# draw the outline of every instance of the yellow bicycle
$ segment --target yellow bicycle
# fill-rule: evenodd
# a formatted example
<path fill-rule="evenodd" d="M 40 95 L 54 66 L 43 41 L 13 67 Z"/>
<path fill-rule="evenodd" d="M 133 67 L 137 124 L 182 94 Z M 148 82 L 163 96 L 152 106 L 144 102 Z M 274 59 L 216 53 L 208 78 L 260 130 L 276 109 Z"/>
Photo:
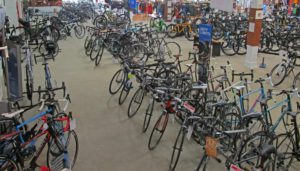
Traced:
<path fill-rule="evenodd" d="M 185 21 L 187 22 L 173 24 L 169 24 L 167 27 L 167 35 L 171 38 L 175 38 L 177 36 L 182 34 L 183 32 L 184 34 L 184 35 L 189 41 L 193 41 L 196 34 L 194 31 L 192 23 L 189 21 Z"/>

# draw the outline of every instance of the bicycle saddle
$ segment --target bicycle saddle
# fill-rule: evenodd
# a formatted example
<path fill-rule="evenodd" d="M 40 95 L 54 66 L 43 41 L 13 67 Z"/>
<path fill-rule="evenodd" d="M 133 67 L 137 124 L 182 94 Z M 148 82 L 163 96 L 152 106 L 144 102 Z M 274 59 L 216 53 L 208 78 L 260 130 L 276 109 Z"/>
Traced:
<path fill-rule="evenodd" d="M 260 154 L 263 158 L 267 158 L 271 155 L 269 154 L 276 153 L 276 149 L 273 145 L 267 144 L 263 144 L 262 146 L 262 150 L 261 150 Z"/>
<path fill-rule="evenodd" d="M 166 60 L 162 58 L 158 58 L 160 59 L 154 59 L 154 61 L 159 62 L 164 62 Z"/>
<path fill-rule="evenodd" d="M 20 18 L 18 21 L 21 25 L 23 25 L 24 28 L 30 28 L 30 23 L 28 21 L 24 21 L 24 20 Z"/>
<path fill-rule="evenodd" d="M 262 116 L 262 113 L 258 112 L 250 112 L 252 113 L 248 113 L 242 116 L 242 119 L 245 120 L 251 119 L 254 118 L 258 118 Z"/>
<path fill-rule="evenodd" d="M 296 117 L 300 112 L 288 112 L 285 114 L 292 116 L 292 117 Z"/>
<path fill-rule="evenodd" d="M 178 58 L 182 56 L 181 54 L 177 55 L 172 55 L 176 58 Z"/>

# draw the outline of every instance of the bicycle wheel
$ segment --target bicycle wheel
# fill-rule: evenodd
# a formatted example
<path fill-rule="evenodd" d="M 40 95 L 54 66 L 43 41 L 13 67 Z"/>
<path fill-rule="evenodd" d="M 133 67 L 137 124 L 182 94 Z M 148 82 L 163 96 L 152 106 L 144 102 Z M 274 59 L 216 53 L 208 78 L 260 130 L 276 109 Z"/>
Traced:
<path fill-rule="evenodd" d="M 41 43 L 39 47 L 39 53 L 42 54 L 48 55 L 52 55 L 52 57 L 56 57 L 58 54 L 60 50 L 58 44 L 56 42 L 52 42 L 54 43 L 54 50 L 50 52 L 47 50 L 46 45 L 47 47 L 46 43 Z"/>
<path fill-rule="evenodd" d="M 192 30 L 189 29 L 189 27 L 186 27 L 184 30 L 184 35 L 186 39 L 190 41 L 194 41 L 194 35 L 195 35 Z"/>
<path fill-rule="evenodd" d="M 221 48 L 222 52 L 226 55 L 228 56 L 232 56 L 236 54 L 234 50 L 233 49 L 233 44 L 231 40 L 223 42 L 222 41 Z"/>
<path fill-rule="evenodd" d="M 273 85 L 276 86 L 280 85 L 284 80 L 286 76 L 287 72 L 287 69 L 285 65 L 283 64 L 278 64 L 274 66 L 271 71 L 270 74 Z"/>
<path fill-rule="evenodd" d="M 284 133 L 276 136 L 272 141 L 272 143 L 277 150 L 277 154 L 276 165 L 279 170 L 289 170 L 293 163 L 294 157 L 293 153 L 294 153 L 293 149 L 296 149 L 295 142 L 293 138 L 293 135 L 289 133 Z"/>
<path fill-rule="evenodd" d="M 128 53 L 127 55 L 135 61 L 147 61 L 148 59 L 147 55 L 148 51 L 147 47 L 144 46 L 146 45 L 140 44 L 135 44 L 129 47 L 131 48 L 128 49 Z"/>
<path fill-rule="evenodd" d="M 102 40 L 102 39 L 98 37 L 92 44 L 93 44 L 91 49 L 90 58 L 92 61 L 94 60 L 99 56 L 102 45 L 103 47 Z"/>
<path fill-rule="evenodd" d="M 125 101 L 128 96 L 129 93 L 132 88 L 132 83 L 128 81 L 125 81 L 125 83 L 123 87 L 119 96 L 119 105 L 122 105 Z"/>
<path fill-rule="evenodd" d="M 26 92 L 28 100 L 32 100 L 33 88 L 33 80 L 31 78 L 30 74 L 31 74 L 28 67 L 30 66 L 26 65 Z"/>
<path fill-rule="evenodd" d="M 123 84 L 125 80 L 125 75 L 123 71 L 123 69 L 121 69 L 117 71 L 112 78 L 109 85 L 109 91 L 111 95 L 113 95 L 117 93 L 122 87 Z"/>
<path fill-rule="evenodd" d="M 101 15 L 99 15 L 99 16 L 95 18 L 94 23 L 95 26 L 99 29 L 105 29 L 105 28 L 107 25 L 107 20 L 105 16 Z"/>
<path fill-rule="evenodd" d="M 104 46 L 103 43 L 100 47 L 99 53 L 96 57 L 95 62 L 95 66 L 98 66 L 102 58 L 104 50 Z"/>
<path fill-rule="evenodd" d="M 164 53 L 165 55 L 163 56 L 168 56 L 170 60 L 171 57 L 172 59 L 174 55 L 181 55 L 181 48 L 179 44 L 175 42 L 168 42 L 166 43 L 165 43 L 163 47 L 164 49 Z"/>
<path fill-rule="evenodd" d="M 64 133 L 63 138 L 64 143 L 64 147 L 66 151 L 61 151 L 58 146 L 57 143 L 54 143 L 53 139 L 50 140 L 47 152 L 47 164 L 50 170 L 61 170 L 66 167 L 65 166 L 64 160 L 69 160 L 65 162 L 69 163 L 68 164 L 68 168 L 72 169 L 74 166 L 76 162 L 79 148 L 79 144 L 77 135 L 75 131 L 69 131 Z M 67 159 L 64 158 L 68 157 L 67 158 Z"/>
<path fill-rule="evenodd" d="M 90 55 L 92 51 L 91 51 L 93 47 L 93 43 L 96 41 L 94 40 L 98 38 L 97 37 L 96 35 L 92 35 L 87 44 L 87 47 L 85 49 L 85 53 L 87 56 L 91 56 Z"/>
<path fill-rule="evenodd" d="M 6 157 L 2 156 L 0 156 L 0 170 L 3 171 L 21 171 L 17 163 L 16 163 L 12 160 Z"/>
<path fill-rule="evenodd" d="M 261 151 L 264 144 L 269 143 L 269 142 L 271 139 L 267 133 L 262 131 L 261 132 L 257 132 L 250 136 L 245 140 L 241 146 L 241 147 L 240 151 L 238 155 L 238 160 L 239 166 L 241 169 L 248 170 L 247 168 L 256 168 L 259 166 L 260 162 L 260 151 Z"/>
<path fill-rule="evenodd" d="M 78 39 L 82 39 L 85 35 L 85 27 L 82 25 L 77 25 L 76 27 L 75 25 L 74 31 L 75 35 Z"/>
<path fill-rule="evenodd" d="M 300 89 L 300 71 L 295 77 L 293 83 L 293 87 L 294 85 L 296 89 L 297 87 L 299 91 Z"/>
<path fill-rule="evenodd" d="M 128 112 L 128 117 L 130 118 L 134 116 L 138 111 L 140 108 L 144 98 L 145 92 L 143 88 L 141 86 L 134 94 L 129 104 L 128 110 L 127 114 Z"/>
<path fill-rule="evenodd" d="M 174 171 L 176 167 L 179 160 L 180 155 L 182 151 L 183 144 L 185 139 L 186 131 L 186 129 L 182 127 L 179 132 L 175 141 L 175 143 L 173 147 L 173 150 L 170 163 L 169 162 L 169 167 L 171 171 Z"/>
<path fill-rule="evenodd" d="M 177 36 L 178 30 L 176 26 L 177 25 L 171 24 L 169 25 L 168 25 L 166 29 L 167 35 L 171 38 L 175 38 Z"/>
<path fill-rule="evenodd" d="M 146 132 L 149 126 L 152 116 L 154 107 L 155 99 L 153 98 L 151 98 L 150 102 L 147 107 L 144 118 L 143 125 L 143 133 Z"/>
<path fill-rule="evenodd" d="M 151 134 L 149 138 L 148 145 L 148 149 L 150 150 L 154 150 L 157 146 L 161 140 L 162 137 L 166 129 L 168 123 L 169 115 L 167 112 L 163 112 L 158 119 L 153 128 Z"/>
<path fill-rule="evenodd" d="M 212 36 L 214 40 L 219 40 L 224 37 L 224 28 L 222 24 L 223 23 L 217 22 L 213 23 L 213 25 Z"/>
<path fill-rule="evenodd" d="M 88 44 L 91 38 L 91 36 L 89 35 L 87 36 L 86 37 L 84 44 L 84 48 L 87 49 L 88 48 Z"/>
<path fill-rule="evenodd" d="M 210 159 L 210 157 L 208 157 L 205 153 L 204 155 L 201 159 L 196 169 L 196 171 L 205 171 L 207 166 L 207 164 Z"/>

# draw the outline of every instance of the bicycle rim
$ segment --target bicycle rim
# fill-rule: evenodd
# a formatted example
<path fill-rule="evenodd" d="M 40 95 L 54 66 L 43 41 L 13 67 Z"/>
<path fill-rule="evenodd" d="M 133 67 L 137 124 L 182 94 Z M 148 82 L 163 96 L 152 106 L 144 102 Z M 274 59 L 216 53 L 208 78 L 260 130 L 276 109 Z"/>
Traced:
<path fill-rule="evenodd" d="M 144 89 L 140 88 L 135 92 L 135 93 L 130 102 L 128 109 L 128 117 L 130 118 L 134 116 L 138 111 L 140 108 L 144 98 Z"/>
<path fill-rule="evenodd" d="M 170 163 L 169 168 L 170 166 L 170 170 L 174 171 L 176 167 L 179 160 L 185 138 L 186 132 L 184 128 L 181 128 L 177 136 L 175 143 L 173 147 L 173 150 Z"/>
<path fill-rule="evenodd" d="M 125 80 L 125 75 L 122 69 L 121 69 L 117 71 L 114 75 L 111 81 L 110 80 L 109 90 L 110 94 L 114 95 L 115 94 L 122 88 L 124 80 Z"/>
<path fill-rule="evenodd" d="M 169 114 L 165 112 L 164 111 L 160 117 L 159 117 L 152 130 L 151 134 L 149 138 L 148 147 L 149 150 L 151 150 L 155 149 L 161 140 L 162 137 L 165 131 L 167 124 L 168 124 Z"/>
<path fill-rule="evenodd" d="M 143 124 L 143 132 L 146 132 L 149 126 L 152 116 L 154 107 L 154 104 L 155 102 L 153 98 L 148 105 L 148 106 L 145 113 Z"/>

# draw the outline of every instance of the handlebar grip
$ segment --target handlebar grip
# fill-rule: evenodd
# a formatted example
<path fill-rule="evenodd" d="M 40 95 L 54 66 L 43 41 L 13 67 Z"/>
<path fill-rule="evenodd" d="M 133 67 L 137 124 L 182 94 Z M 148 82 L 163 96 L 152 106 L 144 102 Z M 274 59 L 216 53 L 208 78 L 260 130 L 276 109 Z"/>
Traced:
<path fill-rule="evenodd" d="M 235 74 L 234 75 L 234 70 L 232 70 L 232 82 L 234 82 L 234 78 Z"/>
<path fill-rule="evenodd" d="M 254 79 L 254 72 L 252 68 L 251 70 L 251 81 L 255 80 Z"/>

